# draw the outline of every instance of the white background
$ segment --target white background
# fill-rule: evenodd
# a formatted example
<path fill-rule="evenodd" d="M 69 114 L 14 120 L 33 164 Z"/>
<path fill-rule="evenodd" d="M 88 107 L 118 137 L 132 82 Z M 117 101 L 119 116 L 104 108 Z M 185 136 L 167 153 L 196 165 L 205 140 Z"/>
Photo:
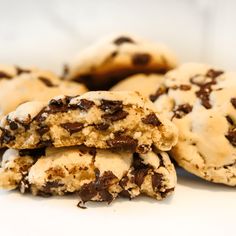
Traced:
<path fill-rule="evenodd" d="M 0 63 L 4 63 L 24 65 L 34 65 L 60 72 L 62 64 L 75 53 L 98 38 L 112 32 L 131 32 L 158 41 L 164 42 L 175 50 L 181 61 L 194 61 L 207 62 L 227 69 L 234 70 L 236 66 L 236 13 L 236 0 L 214 0 L 210 1 L 198 0 L 162 0 L 125 0 L 116 1 L 110 0 L 91 1 L 73 0 L 14 0 L 0 0 Z M 0 192 L 0 236 L 63 235 L 154 235 L 236 235 L 235 221 L 236 207 L 236 192 L 234 188 L 208 183 L 181 172 L 178 179 L 178 185 L 174 196 L 163 201 L 159 202 L 146 198 L 141 198 L 131 201 L 119 200 L 107 207 L 106 204 L 88 204 L 89 208 L 85 210 L 78 209 L 76 205 L 78 201 L 77 197 L 53 198 L 47 199 L 22 196 L 15 192 Z"/>

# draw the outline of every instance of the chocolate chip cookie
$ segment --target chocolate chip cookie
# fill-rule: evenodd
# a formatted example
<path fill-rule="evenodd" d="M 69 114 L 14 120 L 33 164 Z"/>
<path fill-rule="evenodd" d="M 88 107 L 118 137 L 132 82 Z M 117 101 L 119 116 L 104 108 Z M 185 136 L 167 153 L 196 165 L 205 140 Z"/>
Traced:
<path fill-rule="evenodd" d="M 227 185 L 236 186 L 236 97 L 235 93 L 236 89 L 236 73 L 226 72 L 208 65 L 189 63 L 183 65 L 167 74 L 164 81 L 165 87 L 158 95 L 155 104 L 158 110 L 165 111 L 166 116 L 174 122 L 179 129 L 179 140 L 176 146 L 171 150 L 171 154 L 178 164 L 188 171 L 209 181 L 226 184 Z"/>
<path fill-rule="evenodd" d="M 77 192 L 84 203 L 88 201 L 105 201 L 110 202 L 118 196 L 133 198 L 141 194 L 145 194 L 158 200 L 162 199 L 173 192 L 176 182 L 176 175 L 175 170 L 167 154 L 156 150 L 143 154 L 121 151 L 104 150 L 92 148 L 88 148 L 84 146 L 74 146 L 76 147 L 58 148 L 47 148 L 28 150 L 18 150 L 10 149 L 5 152 L 0 170 L 0 187 L 6 189 L 12 189 L 19 188 L 22 193 L 26 192 L 30 192 L 35 195 L 47 196 L 54 195 L 63 195 L 69 193 Z"/>
<path fill-rule="evenodd" d="M 81 52 L 65 66 L 64 77 L 67 80 L 74 80 L 83 83 L 91 90 L 106 90 L 110 88 L 119 81 L 127 77 L 137 73 L 164 73 L 171 69 L 176 67 L 177 63 L 174 53 L 165 46 L 157 43 L 153 43 L 139 38 L 138 37 L 125 34 L 120 35 L 113 35 L 102 40 Z"/>
<path fill-rule="evenodd" d="M 112 91 L 137 91 L 141 93 L 143 95 L 149 97 L 150 94 L 154 94 L 159 86 L 161 86 L 163 82 L 164 76 L 160 74 L 137 74 L 132 76 L 131 76 L 119 82 L 109 90 Z"/>
<path fill-rule="evenodd" d="M 63 94 L 71 96 L 83 94 L 87 91 L 84 85 L 78 83 L 62 81 L 54 74 L 48 71 L 44 71 L 37 69 L 23 69 L 18 67 L 8 66 L 0 66 L 0 91 L 1 89 L 0 98 L 0 117 L 7 114 L 15 109 L 19 105 L 26 102 L 34 100 L 47 101 L 55 96 Z"/>
<path fill-rule="evenodd" d="M 14 111 L 10 113 L 1 120 L 0 131 L 0 143 L 4 146 L 11 148 L 22 149 L 30 149 L 48 146 L 61 147 L 79 145 L 83 144 L 89 147 L 93 147 L 105 149 L 111 148 L 128 149 L 140 153 L 145 153 L 151 150 L 153 145 L 162 151 L 170 150 L 172 146 L 176 144 L 177 140 L 177 130 L 174 124 L 157 113 L 154 105 L 146 98 L 142 96 L 137 92 L 117 92 L 102 91 L 98 92 L 89 92 L 82 95 L 73 97 L 65 96 L 57 96 L 48 103 L 36 101 L 22 104 Z"/>

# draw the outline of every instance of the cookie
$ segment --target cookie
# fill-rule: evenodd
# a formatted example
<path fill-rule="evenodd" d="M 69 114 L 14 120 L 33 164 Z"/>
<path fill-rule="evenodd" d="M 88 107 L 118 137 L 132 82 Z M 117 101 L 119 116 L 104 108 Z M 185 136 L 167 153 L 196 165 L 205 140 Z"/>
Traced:
<path fill-rule="evenodd" d="M 155 103 L 158 110 L 165 111 L 166 116 L 174 122 L 179 129 L 179 140 L 176 146 L 171 150 L 171 154 L 178 164 L 190 172 L 206 180 L 227 185 L 236 186 L 236 98 L 235 94 L 236 88 L 236 73 L 226 72 L 208 65 L 190 63 L 183 65 L 167 74 L 164 82 L 166 87 L 165 92 L 159 95 Z"/>
<path fill-rule="evenodd" d="M 15 109 L 19 105 L 26 102 L 34 100 L 47 101 L 52 98 L 61 94 L 73 96 L 82 94 L 87 91 L 84 85 L 72 82 L 61 81 L 56 75 L 50 72 L 37 69 L 31 70 L 24 70 L 17 67 L 11 67 L 3 72 L 0 65 L 0 74 L 2 73 L 3 78 L 8 76 L 8 79 L 0 79 L 0 91 L 1 89 L 0 98 L 0 117 L 7 114 Z"/>
<path fill-rule="evenodd" d="M 144 153 L 150 150 L 153 145 L 157 148 L 162 151 L 170 150 L 172 146 L 176 144 L 178 135 L 176 127 L 168 120 L 163 118 L 160 114 L 156 112 L 155 107 L 148 99 L 143 97 L 137 92 L 117 92 L 101 91 L 99 92 L 89 92 L 77 97 L 60 96 L 53 99 L 48 103 L 35 101 L 23 104 L 14 111 L 10 113 L 1 120 L 0 133 L 0 143 L 4 146 L 11 148 L 22 149 L 30 149 L 47 146 L 61 147 L 79 145 L 83 144 L 89 147 L 93 147 L 105 149 L 110 148 L 119 148 L 132 150 L 139 153 Z"/>
<path fill-rule="evenodd" d="M 82 146 L 74 146 L 76 147 L 58 148 L 52 148 L 33 150 L 25 150 L 17 151 L 13 149 L 7 150 L 4 155 L 4 160 L 0 172 L 0 187 L 7 189 L 19 188 L 22 193 L 31 191 L 33 195 L 51 196 L 49 195 L 62 195 L 77 192 L 83 202 L 92 201 L 105 201 L 110 202 L 118 196 L 133 198 L 141 194 L 145 194 L 158 200 L 162 199 L 173 192 L 176 184 L 176 175 L 175 170 L 168 156 L 165 152 L 149 152 L 145 154 L 140 154 L 122 151 L 100 150 L 102 149 L 89 148 Z"/>
<path fill-rule="evenodd" d="M 163 83 L 164 76 L 160 74 L 138 74 L 131 76 L 119 82 L 109 90 L 112 91 L 137 91 L 141 93 L 143 95 L 147 97 L 148 97 L 156 92 L 157 87 Z"/>
<path fill-rule="evenodd" d="M 174 53 L 165 46 L 161 44 L 150 42 L 140 38 L 126 34 L 120 35 L 113 35 L 102 40 L 81 52 L 65 66 L 64 77 L 67 80 L 72 80 L 83 83 L 91 90 L 106 90 L 110 88 L 119 81 L 134 74 L 141 73 L 164 73 L 171 69 L 176 67 L 177 61 Z"/>

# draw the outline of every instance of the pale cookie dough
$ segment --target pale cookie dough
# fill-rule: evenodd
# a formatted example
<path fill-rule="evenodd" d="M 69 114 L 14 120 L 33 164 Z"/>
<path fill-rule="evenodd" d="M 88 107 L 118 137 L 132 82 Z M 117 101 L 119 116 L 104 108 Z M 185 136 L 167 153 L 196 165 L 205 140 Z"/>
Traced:
<path fill-rule="evenodd" d="M 6 79 L 0 80 L 0 117 L 7 114 L 12 111 L 16 109 L 17 106 L 23 103 L 34 100 L 47 101 L 52 98 L 61 94 L 66 95 L 73 96 L 82 94 L 87 91 L 84 85 L 78 83 L 62 81 L 54 74 L 48 71 L 36 70 L 30 71 L 26 70 L 19 74 L 13 74 L 15 67 L 10 67 L 12 70 L 10 74 L 10 68 L 3 73 L 14 76 L 10 79 Z M 2 74 L 0 65 L 0 76 Z"/>
<path fill-rule="evenodd" d="M 105 201 L 110 202 L 119 196 L 133 198 L 143 194 L 159 200 L 164 198 L 174 191 L 176 183 L 176 172 L 166 152 L 150 152 L 140 155 L 136 153 L 121 151 L 104 150 L 92 148 L 87 148 L 84 146 L 74 146 L 76 147 L 58 148 L 52 148 L 33 150 L 27 150 L 17 151 L 13 149 L 8 149 L 4 155 L 4 160 L 0 169 L 0 187 L 6 189 L 11 189 L 18 188 L 22 193 L 26 192 L 30 192 L 34 195 L 48 196 L 53 195 L 62 195 L 77 192 L 83 202 L 92 201 Z"/>
<path fill-rule="evenodd" d="M 225 72 L 207 65 L 199 64 L 189 63 L 183 65 L 167 74 L 164 83 L 167 88 L 160 93 L 155 103 L 157 109 L 161 111 L 165 111 L 166 116 L 174 122 L 179 129 L 179 140 L 176 146 L 171 150 L 171 154 L 178 164 L 188 171 L 209 181 L 236 186 L 236 93 L 236 73 Z"/>
<path fill-rule="evenodd" d="M 99 92 L 88 92 L 83 95 L 74 97 L 62 96 L 57 97 L 51 100 L 48 105 L 43 102 L 31 102 L 23 104 L 2 119 L 0 129 L 0 141 L 3 146 L 19 149 L 34 148 L 49 146 L 59 147 L 68 146 L 79 145 L 83 144 L 87 146 L 106 149 L 109 148 L 119 148 L 126 149 L 141 153 L 151 150 L 152 145 L 162 151 L 170 150 L 172 146 L 176 144 L 177 140 L 177 128 L 168 119 L 164 119 L 160 114 L 156 112 L 155 107 L 148 99 L 142 96 L 137 92 L 115 92 L 101 91 Z"/>
<path fill-rule="evenodd" d="M 164 76 L 160 74 L 137 74 L 132 76 L 131 76 L 119 82 L 109 90 L 112 91 L 137 91 L 141 93 L 143 95 L 147 97 L 151 96 L 149 95 L 155 93 L 157 89 L 157 87 L 161 86 L 163 82 Z"/>
<path fill-rule="evenodd" d="M 75 58 L 68 62 L 64 72 L 64 78 L 67 80 L 74 80 L 83 83 L 91 90 L 107 90 L 121 80 L 129 76 L 139 73 L 164 73 L 171 69 L 175 68 L 177 64 L 176 58 L 173 52 L 164 45 L 147 41 L 128 34 L 124 34 L 118 35 L 116 34 L 101 40 L 97 43 L 88 48 L 85 49 L 78 54 Z"/>

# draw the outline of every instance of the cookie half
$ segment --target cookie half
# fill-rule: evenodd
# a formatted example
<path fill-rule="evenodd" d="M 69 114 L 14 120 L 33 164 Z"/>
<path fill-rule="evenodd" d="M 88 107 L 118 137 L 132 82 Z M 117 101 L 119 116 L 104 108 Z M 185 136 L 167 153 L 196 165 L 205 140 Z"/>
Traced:
<path fill-rule="evenodd" d="M 67 80 L 74 80 L 83 83 L 91 90 L 106 90 L 110 88 L 118 82 L 123 79 L 134 74 L 141 73 L 164 73 L 171 69 L 176 67 L 177 61 L 174 53 L 165 46 L 157 43 L 153 43 L 137 37 L 126 34 L 120 35 L 113 35 L 103 39 L 102 40 L 81 52 L 75 58 L 69 62 L 65 68 L 64 78 Z"/>
<path fill-rule="evenodd" d="M 133 198 L 141 194 L 145 194 L 158 200 L 162 199 L 173 192 L 176 184 L 176 175 L 175 170 L 167 154 L 163 152 L 150 152 L 141 155 L 129 152 L 104 150 L 91 148 L 87 148 L 83 146 L 78 147 L 40 149 L 36 150 L 24 150 L 18 151 L 10 149 L 5 152 L 0 170 L 0 188 L 9 189 L 19 188 L 22 193 L 27 192 L 32 192 L 32 194 L 45 196 L 56 195 L 63 195 L 69 193 L 77 192 L 81 198 L 83 202 L 92 201 L 105 201 L 110 202 L 118 196 Z"/>
<path fill-rule="evenodd" d="M 0 98 L 0 117 L 7 114 L 15 109 L 19 105 L 26 102 L 36 100 L 43 101 L 47 101 L 54 97 L 62 94 L 71 96 L 78 95 L 85 93 L 87 90 L 84 85 L 78 83 L 62 81 L 54 74 L 48 71 L 44 71 L 37 69 L 28 70 L 10 66 L 3 71 L 0 65 L 0 76 L 2 72 L 2 80 L 0 77 L 0 91 L 1 89 Z"/>
<path fill-rule="evenodd" d="M 200 177 L 213 182 L 236 186 L 236 98 L 235 94 L 236 88 L 236 74 L 223 71 L 208 65 L 189 63 L 183 65 L 167 74 L 164 82 L 167 89 L 157 99 L 155 103 L 157 109 L 165 111 L 166 116 L 174 122 L 179 129 L 179 140 L 176 146 L 171 150 L 171 154 L 178 164 L 190 172 Z"/>
<path fill-rule="evenodd" d="M 147 97 L 148 97 L 152 94 L 154 94 L 159 86 L 162 86 L 164 75 L 158 74 L 137 74 L 132 76 L 131 76 L 119 82 L 109 90 L 112 91 L 137 91 L 141 93 L 143 95 Z"/>
<path fill-rule="evenodd" d="M 160 114 L 156 112 L 155 106 L 146 98 L 142 96 L 137 92 L 114 92 L 102 91 L 100 92 L 88 92 L 83 95 L 74 97 L 62 96 L 54 98 L 47 105 L 43 102 L 31 102 L 23 104 L 2 119 L 0 129 L 0 140 L 1 144 L 10 148 L 23 149 L 29 149 L 47 146 L 61 147 L 79 145 L 83 144 L 89 147 L 93 147 L 105 149 L 110 148 L 119 148 L 131 150 L 140 153 L 148 152 L 153 146 L 163 151 L 170 150 L 172 146 L 176 144 L 177 140 L 177 128 L 168 120 L 163 118 Z"/>

